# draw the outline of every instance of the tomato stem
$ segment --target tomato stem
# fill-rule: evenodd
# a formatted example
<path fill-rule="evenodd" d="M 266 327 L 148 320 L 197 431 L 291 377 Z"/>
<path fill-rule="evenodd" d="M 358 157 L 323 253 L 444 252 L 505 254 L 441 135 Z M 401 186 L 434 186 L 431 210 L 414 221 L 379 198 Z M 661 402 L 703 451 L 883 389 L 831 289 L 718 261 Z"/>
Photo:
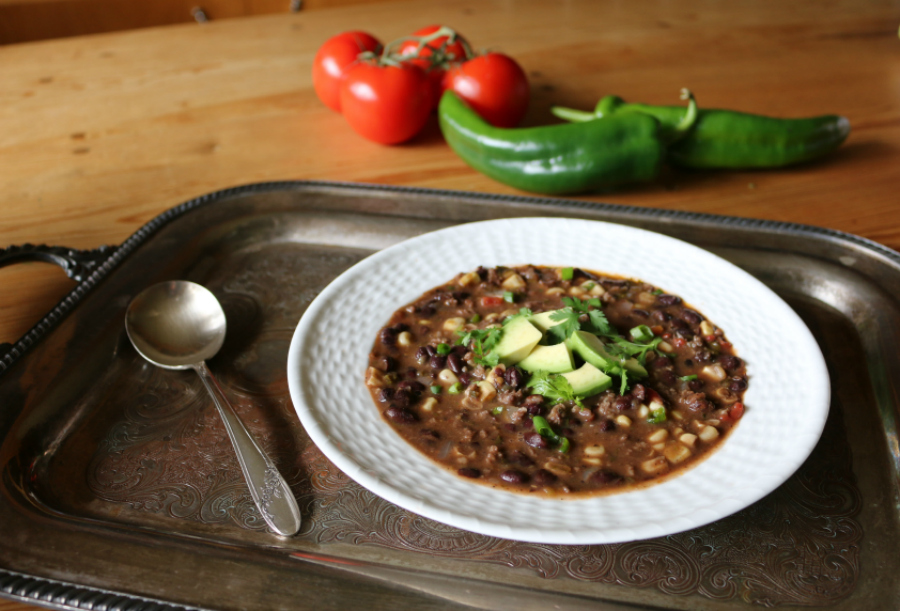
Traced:
<path fill-rule="evenodd" d="M 380 61 L 390 65 L 396 65 L 404 60 L 415 58 L 425 59 L 429 61 L 429 70 L 437 67 L 446 68 L 453 59 L 465 61 L 473 56 L 472 49 L 465 39 L 459 36 L 455 30 L 446 26 L 441 26 L 434 32 L 424 36 L 405 36 L 392 41 L 385 45 L 381 56 Z M 415 41 L 417 45 L 414 54 L 402 55 L 396 52 L 396 47 L 410 41 Z M 459 43 L 465 54 L 465 58 L 456 58 L 447 54 L 446 50 L 451 44 Z M 441 38 L 445 38 L 440 47 L 432 49 L 432 53 L 425 58 L 421 58 L 420 54 L 431 43 Z"/>

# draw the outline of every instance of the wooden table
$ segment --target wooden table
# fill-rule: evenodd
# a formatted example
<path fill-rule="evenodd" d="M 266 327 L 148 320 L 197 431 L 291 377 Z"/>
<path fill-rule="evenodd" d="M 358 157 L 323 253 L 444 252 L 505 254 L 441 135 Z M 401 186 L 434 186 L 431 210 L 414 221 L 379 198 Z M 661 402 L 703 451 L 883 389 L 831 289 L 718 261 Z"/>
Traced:
<path fill-rule="evenodd" d="M 365 141 L 315 98 L 310 75 L 313 53 L 326 38 L 345 29 L 367 29 L 387 41 L 434 22 L 457 27 L 476 47 L 500 50 L 516 57 L 530 75 L 533 97 L 526 124 L 549 123 L 552 103 L 588 109 L 603 95 L 612 92 L 634 101 L 677 104 L 680 87 L 691 87 L 703 107 L 726 107 L 784 117 L 839 113 L 848 117 L 854 130 L 845 146 L 824 161 L 779 171 L 671 173 L 657 183 L 583 199 L 621 204 L 724 214 L 812 224 L 854 233 L 900 250 L 900 2 L 867 0 L 711 2 L 650 0 L 639 3 L 496 1 L 446 3 L 396 2 L 171 27 L 0 47 L 0 246 L 42 242 L 85 249 L 119 243 L 163 210 L 206 192 L 249 182 L 294 179 L 320 179 L 509 193 L 516 192 L 469 169 L 444 143 L 435 123 L 407 145 L 384 147 Z M 75 285 L 57 267 L 29 264 L 0 270 L 0 341 L 16 341 Z M 28 605 L 0 601 L 0 611 L 23 611 Z"/>

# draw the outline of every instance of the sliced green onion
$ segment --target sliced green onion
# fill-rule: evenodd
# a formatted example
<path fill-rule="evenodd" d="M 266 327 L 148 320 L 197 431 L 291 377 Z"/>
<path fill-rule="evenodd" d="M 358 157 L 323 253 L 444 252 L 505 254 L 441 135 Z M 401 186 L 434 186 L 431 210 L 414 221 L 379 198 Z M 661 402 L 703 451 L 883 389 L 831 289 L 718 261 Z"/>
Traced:
<path fill-rule="evenodd" d="M 698 379 L 698 377 L 695 373 L 691 375 L 682 376 L 681 375 L 680 380 L 688 382 L 693 381 Z"/>
<path fill-rule="evenodd" d="M 646 325 L 640 325 L 630 330 L 630 334 L 634 341 L 645 343 L 652 341 L 654 339 L 654 335 L 651 329 Z"/>
<path fill-rule="evenodd" d="M 499 415 L 503 413 L 504 408 L 501 406 L 497 406 L 490 411 L 494 415 Z"/>
<path fill-rule="evenodd" d="M 473 324 L 476 324 L 481 321 L 481 317 L 479 314 L 475 314 L 470 318 L 469 322 Z"/>
<path fill-rule="evenodd" d="M 503 293 L 503 300 L 509 303 L 514 303 L 515 301 L 515 296 L 513 292 L 507 291 Z"/>
<path fill-rule="evenodd" d="M 562 268 L 560 272 L 560 276 L 562 280 L 572 280 L 574 273 L 574 267 L 565 267 L 567 268 Z"/>
<path fill-rule="evenodd" d="M 446 355 L 450 353 L 453 347 L 445 343 L 439 343 L 436 348 L 437 353 L 441 355 Z"/>
<path fill-rule="evenodd" d="M 430 389 L 433 394 L 440 394 L 443 388 L 439 385 L 432 385 L 431 387 L 430 385 Z"/>
<path fill-rule="evenodd" d="M 592 290 L 596 285 L 596 283 L 592 282 L 588 282 L 583 284 L 582 283 L 581 287 L 583 290 L 588 291 Z"/>
<path fill-rule="evenodd" d="M 451 394 L 459 394 L 462 390 L 462 384 L 459 382 L 457 382 L 453 384 L 448 388 L 448 393 Z"/>
<path fill-rule="evenodd" d="M 569 439 L 565 437 L 561 437 L 558 449 L 559 452 L 563 453 L 567 453 L 570 448 L 570 443 Z"/>
<path fill-rule="evenodd" d="M 653 424 L 658 424 L 666 421 L 666 410 L 661 404 L 655 403 L 658 407 L 651 407 L 651 414 L 647 421 L 648 423 Z"/>

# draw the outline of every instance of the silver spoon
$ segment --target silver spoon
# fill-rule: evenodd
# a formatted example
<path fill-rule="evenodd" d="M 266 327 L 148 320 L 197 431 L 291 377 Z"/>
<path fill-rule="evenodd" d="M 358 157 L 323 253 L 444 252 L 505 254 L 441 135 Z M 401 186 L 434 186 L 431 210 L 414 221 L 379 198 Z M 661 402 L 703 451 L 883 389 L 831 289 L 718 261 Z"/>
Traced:
<path fill-rule="evenodd" d="M 160 367 L 179 370 L 191 368 L 197 372 L 211 396 L 225 425 L 253 499 L 266 523 L 280 535 L 293 535 L 299 530 L 301 523 L 300 512 L 293 494 L 274 464 L 253 439 L 226 398 L 219 384 L 204 361 L 214 356 L 222 346 L 226 331 L 226 319 L 220 304 L 214 295 L 201 285 L 186 281 L 169 281 L 149 287 L 133 299 L 127 309 L 125 323 L 127 334 L 136 350 L 147 360 Z"/>

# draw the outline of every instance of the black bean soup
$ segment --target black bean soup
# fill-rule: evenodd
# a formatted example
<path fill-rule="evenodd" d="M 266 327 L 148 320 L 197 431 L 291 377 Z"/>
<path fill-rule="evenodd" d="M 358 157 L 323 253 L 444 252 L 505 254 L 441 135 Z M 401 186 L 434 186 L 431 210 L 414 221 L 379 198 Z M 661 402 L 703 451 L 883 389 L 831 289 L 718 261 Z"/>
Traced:
<path fill-rule="evenodd" d="M 384 419 L 415 448 L 460 476 L 513 491 L 555 496 L 582 496 L 621 490 L 663 478 L 696 462 L 720 444 L 744 413 L 742 398 L 748 384 L 744 362 L 736 356 L 723 331 L 677 297 L 643 282 L 579 269 L 528 266 L 484 268 L 460 275 L 396 311 L 379 333 L 371 352 L 365 381 Z"/>

